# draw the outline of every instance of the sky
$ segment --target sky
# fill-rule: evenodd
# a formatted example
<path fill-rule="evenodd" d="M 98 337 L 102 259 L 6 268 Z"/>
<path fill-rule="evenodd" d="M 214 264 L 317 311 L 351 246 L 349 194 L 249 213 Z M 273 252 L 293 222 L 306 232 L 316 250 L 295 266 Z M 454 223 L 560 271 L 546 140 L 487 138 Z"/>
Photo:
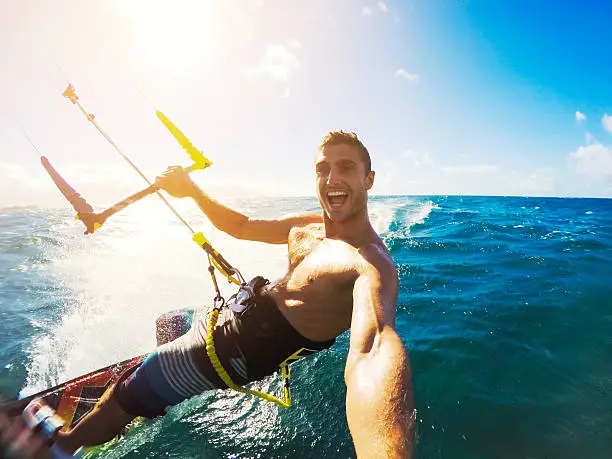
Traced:
<path fill-rule="evenodd" d="M 213 196 L 315 196 L 313 157 L 325 133 L 339 129 L 356 132 L 370 152 L 376 177 L 372 195 L 498 195 L 588 197 L 612 197 L 612 41 L 609 30 L 612 5 L 608 0 L 539 2 L 523 0 L 310 0 L 304 3 L 275 0 L 120 0 L 86 1 L 0 0 L 0 207 L 57 204 L 63 200 L 40 165 L 36 148 L 93 204 L 112 203 L 146 185 L 78 109 L 61 95 L 68 83 L 73 83 L 82 104 L 108 135 L 151 179 L 171 165 L 189 166 L 189 159 L 154 114 L 162 110 L 214 164 L 207 170 L 192 173 L 194 180 Z"/>

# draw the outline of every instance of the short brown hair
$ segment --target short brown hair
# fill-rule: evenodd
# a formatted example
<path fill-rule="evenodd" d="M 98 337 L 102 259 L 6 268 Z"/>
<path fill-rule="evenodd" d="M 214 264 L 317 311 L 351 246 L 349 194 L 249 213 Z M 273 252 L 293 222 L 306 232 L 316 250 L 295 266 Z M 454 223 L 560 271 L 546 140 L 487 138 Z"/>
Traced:
<path fill-rule="evenodd" d="M 329 132 L 324 138 L 319 147 L 319 151 L 323 150 L 323 147 L 337 145 L 350 145 L 356 147 L 361 161 L 364 162 L 366 174 L 371 171 L 371 160 L 370 155 L 367 149 L 359 139 L 356 133 L 352 132 L 346 132 L 342 130 Z"/>

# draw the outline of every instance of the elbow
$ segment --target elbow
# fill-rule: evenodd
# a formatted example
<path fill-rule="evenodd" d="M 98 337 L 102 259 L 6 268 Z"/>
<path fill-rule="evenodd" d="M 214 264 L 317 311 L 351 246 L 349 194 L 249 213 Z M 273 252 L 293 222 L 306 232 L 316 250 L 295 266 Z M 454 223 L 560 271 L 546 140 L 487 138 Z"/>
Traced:
<path fill-rule="evenodd" d="M 367 327 L 367 330 L 360 330 L 359 334 L 356 330 L 351 330 L 351 340 L 345 368 L 344 376 L 345 382 L 348 386 L 350 381 L 358 371 L 363 361 L 372 357 L 380 343 L 380 337 L 375 327 Z"/>
<path fill-rule="evenodd" d="M 374 368 L 382 366 L 390 365 L 400 369 L 400 372 L 407 370 L 410 374 L 407 350 L 395 330 L 392 327 L 388 326 L 379 331 L 373 326 L 356 340 L 351 343 L 347 358 L 344 375 L 345 383 L 348 383 L 350 379 L 362 369 L 367 368 L 369 372 Z"/>

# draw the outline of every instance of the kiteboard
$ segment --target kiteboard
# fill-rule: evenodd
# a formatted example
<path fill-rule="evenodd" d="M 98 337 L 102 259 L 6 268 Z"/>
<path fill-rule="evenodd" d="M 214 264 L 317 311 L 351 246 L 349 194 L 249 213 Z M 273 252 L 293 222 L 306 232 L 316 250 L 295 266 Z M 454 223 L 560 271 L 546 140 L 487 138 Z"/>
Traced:
<path fill-rule="evenodd" d="M 0 412 L 4 412 L 11 417 L 20 415 L 27 405 L 34 399 L 39 398 L 56 411 L 57 415 L 61 417 L 64 423 L 63 431 L 73 427 L 92 410 L 105 393 L 123 376 L 136 370 L 145 359 L 146 355 L 140 355 L 129 359 L 125 360 L 88 373 L 50 388 L 24 398 L 16 398 L 0 403 Z"/>
<path fill-rule="evenodd" d="M 23 398 L 16 397 L 0 403 L 0 411 L 12 417 L 21 415 L 25 407 L 34 399 L 39 398 L 56 411 L 57 415 L 64 421 L 64 431 L 74 427 L 92 410 L 105 394 L 109 390 L 120 380 L 138 369 L 148 354 L 143 354 L 107 366 L 90 372 L 37 393 Z M 164 314 L 156 319 L 156 336 L 158 346 L 184 335 L 190 328 L 194 315 L 194 310 L 182 309 Z"/>

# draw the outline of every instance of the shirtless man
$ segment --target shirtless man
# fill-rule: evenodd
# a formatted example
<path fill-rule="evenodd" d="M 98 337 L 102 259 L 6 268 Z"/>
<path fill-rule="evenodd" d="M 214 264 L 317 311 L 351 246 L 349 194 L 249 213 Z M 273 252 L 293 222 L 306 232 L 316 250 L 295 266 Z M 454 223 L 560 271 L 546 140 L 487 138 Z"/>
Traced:
<path fill-rule="evenodd" d="M 255 305 L 244 314 L 227 311 L 226 318 L 218 321 L 214 339 L 221 362 L 235 383 L 242 385 L 273 373 L 286 358 L 302 348 L 318 351 L 330 347 L 335 338 L 350 328 L 350 344 L 344 375 L 347 388 L 346 411 L 349 427 L 358 457 L 412 457 L 413 415 L 410 368 L 407 352 L 394 327 L 398 289 L 398 275 L 390 255 L 369 222 L 367 209 L 368 193 L 374 182 L 369 153 L 355 134 L 339 131 L 327 134 L 318 150 L 315 161 L 317 193 L 323 214 L 303 213 L 270 220 L 252 219 L 217 202 L 204 193 L 181 167 L 170 167 L 155 183 L 176 198 L 191 197 L 217 228 L 238 239 L 288 245 L 289 268 L 287 274 L 276 283 L 256 286 L 257 296 Z M 208 360 L 204 342 L 206 321 L 201 321 L 188 334 L 157 349 L 134 374 L 117 384 L 106 400 L 71 431 L 59 437 L 57 442 L 66 452 L 108 441 L 136 416 L 155 417 L 164 414 L 165 408 L 208 389 L 226 388 Z"/>

